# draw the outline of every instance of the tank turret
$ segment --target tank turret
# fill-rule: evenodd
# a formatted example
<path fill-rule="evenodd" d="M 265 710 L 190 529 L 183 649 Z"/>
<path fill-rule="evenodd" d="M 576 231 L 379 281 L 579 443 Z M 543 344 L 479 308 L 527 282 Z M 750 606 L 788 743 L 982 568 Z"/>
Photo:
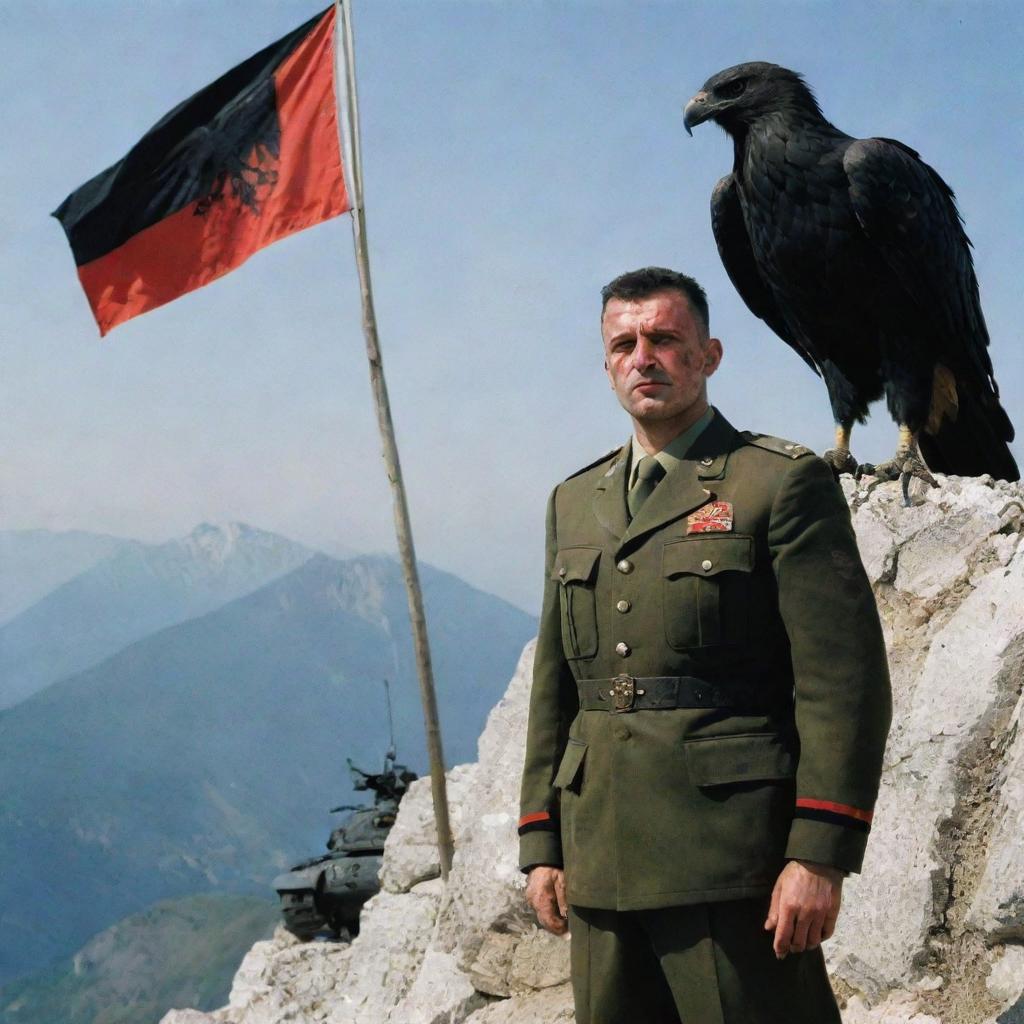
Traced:
<path fill-rule="evenodd" d="M 393 737 L 380 773 L 366 773 L 347 760 L 355 791 L 374 793 L 373 805 L 341 805 L 331 809 L 331 813 L 346 813 L 346 817 L 333 829 L 327 842 L 328 853 L 302 862 L 274 879 L 273 886 L 280 896 L 285 927 L 300 939 L 310 939 L 326 927 L 336 936 L 358 934 L 360 910 L 365 902 L 379 890 L 378 878 L 386 838 L 395 821 L 401 799 L 418 776 L 404 765 L 397 763 Z M 388 711 L 390 723 L 390 699 L 388 694 Z"/>

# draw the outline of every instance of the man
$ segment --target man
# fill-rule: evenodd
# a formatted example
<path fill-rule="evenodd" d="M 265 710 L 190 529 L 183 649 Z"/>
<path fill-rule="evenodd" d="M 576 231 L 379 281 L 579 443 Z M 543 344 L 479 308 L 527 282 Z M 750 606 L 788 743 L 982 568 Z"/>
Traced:
<path fill-rule="evenodd" d="M 556 486 L 548 507 L 545 589 L 536 657 L 522 790 L 521 867 L 528 873 L 527 894 L 543 926 L 559 935 L 570 929 L 577 1024 L 826 1024 L 840 1020 L 819 946 L 835 929 L 844 874 L 860 870 L 892 707 L 885 651 L 876 606 L 858 554 L 847 505 L 827 465 L 801 445 L 735 429 L 707 402 L 707 380 L 722 362 L 722 343 L 709 335 L 706 295 L 692 278 L 656 267 L 616 277 L 603 291 L 602 332 L 608 380 L 634 424 L 631 441 Z"/>

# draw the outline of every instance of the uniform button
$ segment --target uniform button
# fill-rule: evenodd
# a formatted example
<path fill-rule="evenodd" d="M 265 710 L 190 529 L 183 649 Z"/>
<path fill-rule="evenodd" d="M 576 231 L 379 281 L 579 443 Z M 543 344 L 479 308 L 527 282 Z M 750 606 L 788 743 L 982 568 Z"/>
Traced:
<path fill-rule="evenodd" d="M 618 601 L 616 605 L 617 611 L 621 613 L 626 613 L 630 611 L 631 607 L 631 603 L 627 600 L 623 599 Z"/>
<path fill-rule="evenodd" d="M 632 572 L 634 567 L 632 562 L 626 559 L 623 559 L 617 563 L 616 569 L 624 574 L 628 574 Z"/>
<path fill-rule="evenodd" d="M 709 571 L 713 567 L 713 563 L 710 559 L 706 559 L 702 561 L 701 566 L 704 571 Z"/>
<path fill-rule="evenodd" d="M 707 467 L 711 465 L 714 460 L 710 457 L 705 457 L 700 460 L 700 465 Z"/>
<path fill-rule="evenodd" d="M 562 566 L 564 567 L 559 567 L 558 572 L 559 577 L 565 577 L 567 573 L 566 567 Z"/>
<path fill-rule="evenodd" d="M 615 648 L 615 652 L 621 657 L 628 657 L 631 653 L 631 649 L 625 642 L 619 642 Z"/>
<path fill-rule="evenodd" d="M 622 724 L 617 724 L 614 731 L 614 734 L 617 739 L 624 741 L 630 738 L 631 732 L 629 728 Z"/>

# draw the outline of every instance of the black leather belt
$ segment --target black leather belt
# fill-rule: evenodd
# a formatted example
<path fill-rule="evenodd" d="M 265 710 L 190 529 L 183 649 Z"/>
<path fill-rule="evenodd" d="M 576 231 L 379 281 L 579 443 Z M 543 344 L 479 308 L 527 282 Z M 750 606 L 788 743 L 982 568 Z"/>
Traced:
<path fill-rule="evenodd" d="M 620 675 L 610 679 L 595 679 L 581 680 L 577 683 L 581 710 L 600 710 L 615 713 L 643 710 L 690 708 L 719 708 L 758 713 L 780 704 L 778 695 L 766 681 L 755 688 L 746 681 L 726 684 L 712 683 L 696 677 L 685 676 L 634 677 L 627 675 Z"/>

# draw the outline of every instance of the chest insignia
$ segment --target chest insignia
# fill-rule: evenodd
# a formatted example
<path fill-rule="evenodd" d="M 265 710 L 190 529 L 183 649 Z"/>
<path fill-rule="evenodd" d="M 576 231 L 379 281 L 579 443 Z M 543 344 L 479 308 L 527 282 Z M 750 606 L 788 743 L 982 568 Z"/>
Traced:
<path fill-rule="evenodd" d="M 718 532 L 731 531 L 733 527 L 733 507 L 731 501 L 717 500 L 706 504 L 687 517 L 686 535 L 709 532 Z"/>

